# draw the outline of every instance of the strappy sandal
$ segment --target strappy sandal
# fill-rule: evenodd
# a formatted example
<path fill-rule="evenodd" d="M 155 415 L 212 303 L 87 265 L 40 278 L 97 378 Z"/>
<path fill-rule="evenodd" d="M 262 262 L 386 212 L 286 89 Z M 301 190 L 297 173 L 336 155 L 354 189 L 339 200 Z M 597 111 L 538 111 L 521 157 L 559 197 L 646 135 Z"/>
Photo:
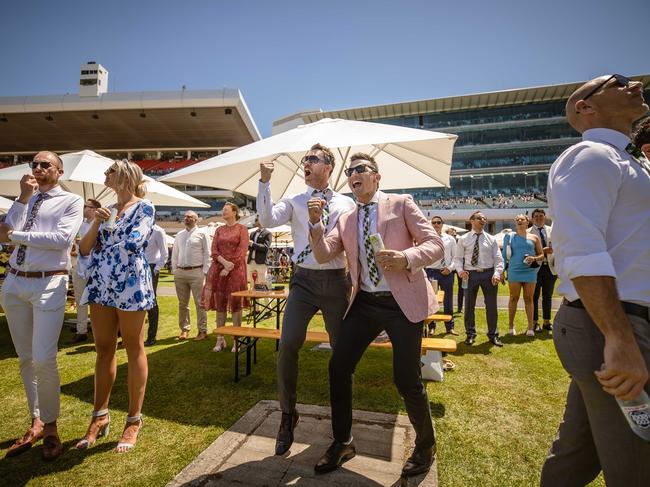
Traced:
<path fill-rule="evenodd" d="M 101 410 L 92 412 L 92 418 L 91 423 L 86 434 L 83 439 L 78 442 L 75 447 L 80 450 L 87 449 L 94 445 L 97 439 L 101 437 L 105 437 L 109 434 L 110 428 L 110 413 L 108 409 Z M 91 441 L 89 438 L 90 434 L 90 430 L 93 425 L 93 421 L 97 418 L 106 416 L 108 418 L 108 422 L 101 426 L 97 432 L 94 439 Z"/>
<path fill-rule="evenodd" d="M 125 453 L 133 449 L 137 440 L 140 431 L 144 425 L 144 421 L 141 414 L 136 416 L 127 416 L 125 430 L 131 425 L 139 422 L 140 426 L 137 431 L 136 437 L 133 443 L 127 442 L 122 441 L 117 444 L 116 449 L 116 453 Z M 119 450 L 123 449 L 123 451 Z"/>

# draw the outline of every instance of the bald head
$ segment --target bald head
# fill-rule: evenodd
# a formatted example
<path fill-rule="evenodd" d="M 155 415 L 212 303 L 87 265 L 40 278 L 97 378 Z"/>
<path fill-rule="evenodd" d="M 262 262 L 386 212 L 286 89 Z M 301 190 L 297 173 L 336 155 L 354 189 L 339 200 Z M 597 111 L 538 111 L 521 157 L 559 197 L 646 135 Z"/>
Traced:
<path fill-rule="evenodd" d="M 35 155 L 34 160 L 46 160 L 57 166 L 61 171 L 63 168 L 63 162 L 61 158 L 55 152 L 49 151 L 41 151 Z"/>
<path fill-rule="evenodd" d="M 648 107 L 643 98 L 643 86 L 641 82 L 632 80 L 620 75 L 604 75 L 593 79 L 584 84 L 572 93 L 566 104 L 566 114 L 568 123 L 576 130 L 581 133 L 593 128 L 610 128 L 630 136 L 633 122 L 644 115 L 648 111 Z"/>

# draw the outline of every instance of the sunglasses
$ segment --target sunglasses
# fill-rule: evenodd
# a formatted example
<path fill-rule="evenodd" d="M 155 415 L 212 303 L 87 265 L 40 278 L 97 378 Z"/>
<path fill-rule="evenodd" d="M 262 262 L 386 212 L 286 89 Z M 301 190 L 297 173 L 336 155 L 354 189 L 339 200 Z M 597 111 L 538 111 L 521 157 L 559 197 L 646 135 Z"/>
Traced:
<path fill-rule="evenodd" d="M 34 161 L 36 160 L 29 162 L 31 169 L 35 169 L 39 167 L 39 165 L 42 169 L 46 170 L 53 166 L 54 165 L 50 162 L 46 161 Z"/>
<path fill-rule="evenodd" d="M 105 171 L 104 174 L 107 175 L 117 172 L 115 171 L 117 170 L 113 167 L 111 167 Z"/>
<path fill-rule="evenodd" d="M 344 170 L 344 174 L 348 177 L 350 177 L 354 174 L 360 174 L 368 172 L 377 172 L 372 166 L 364 164 L 360 164 L 350 168 L 348 168 Z"/>
<path fill-rule="evenodd" d="M 444 223 L 441 221 L 432 221 L 432 224 L 437 225 Z"/>
<path fill-rule="evenodd" d="M 329 164 L 329 162 L 325 160 L 319 158 L 318 156 L 314 155 L 307 155 L 309 156 L 304 156 L 301 160 L 301 165 L 304 165 L 308 163 L 311 164 L 319 164 L 317 163 Z"/>
<path fill-rule="evenodd" d="M 627 87 L 632 81 L 628 78 L 619 74 L 613 74 L 587 94 L 587 95 L 582 98 L 583 101 L 586 100 L 597 92 L 607 84 L 610 80 L 615 79 L 618 86 L 623 87 Z"/>

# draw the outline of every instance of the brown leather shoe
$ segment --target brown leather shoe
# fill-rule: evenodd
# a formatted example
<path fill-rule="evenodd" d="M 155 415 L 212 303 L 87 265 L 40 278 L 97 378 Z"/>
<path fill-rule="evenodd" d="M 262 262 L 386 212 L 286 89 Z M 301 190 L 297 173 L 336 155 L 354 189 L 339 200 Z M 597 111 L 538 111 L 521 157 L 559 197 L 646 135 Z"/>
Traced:
<path fill-rule="evenodd" d="M 59 435 L 49 435 L 44 438 L 43 443 L 42 457 L 44 461 L 52 461 L 57 459 L 63 452 L 63 446 L 58 436 Z"/>
<path fill-rule="evenodd" d="M 207 332 L 199 332 L 195 338 L 194 337 L 194 341 L 202 341 L 207 339 Z"/>
<path fill-rule="evenodd" d="M 43 438 L 43 429 L 41 428 L 40 430 L 36 430 L 32 429 L 28 430 L 22 438 L 17 440 L 8 450 L 5 457 L 13 457 L 25 452 L 31 448 L 36 442 Z"/>
<path fill-rule="evenodd" d="M 179 336 L 179 340 L 187 340 L 188 338 L 189 333 L 186 331 L 182 331 Z"/>

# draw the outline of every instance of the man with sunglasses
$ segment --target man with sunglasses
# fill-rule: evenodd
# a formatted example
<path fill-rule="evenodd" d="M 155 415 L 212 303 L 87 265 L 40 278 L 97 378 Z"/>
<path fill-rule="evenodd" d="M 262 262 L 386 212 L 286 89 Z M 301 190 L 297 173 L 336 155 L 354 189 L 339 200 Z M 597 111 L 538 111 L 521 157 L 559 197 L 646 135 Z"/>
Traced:
<path fill-rule="evenodd" d="M 40 439 L 44 438 L 42 454 L 44 460 L 54 460 L 64 451 L 57 430 L 57 422 L 60 406 L 60 380 L 56 361 L 58 341 L 63 322 L 71 261 L 70 253 L 76 235 L 82 223 L 83 201 L 79 196 L 64 191 L 57 182 L 63 173 L 63 162 L 56 153 L 44 151 L 37 154 L 31 164 L 32 174 L 25 174 L 20 181 L 20 195 L 9 210 L 5 222 L 0 224 L 0 243 L 11 243 L 15 246 L 0 295 L 11 335 L 18 357 L 32 423 L 25 435 L 11 446 L 6 455 L 10 457 L 25 452 Z"/>
<path fill-rule="evenodd" d="M 648 112 L 641 84 L 620 75 L 600 76 L 584 84 L 571 95 L 566 104 L 567 120 L 572 127 L 582 134 L 582 141 L 565 150 L 554 163 L 549 173 L 548 192 L 549 211 L 553 220 L 553 247 L 560 283 L 558 290 L 564 298 L 553 323 L 553 338 L 560 361 L 571 377 L 563 420 L 543 467 L 541 477 L 541 486 L 588 485 L 602 470 L 606 485 L 647 486 L 650 478 L 650 445 L 632 431 L 615 400 L 633 400 L 644 390 L 649 393 L 648 372 L 650 365 L 650 280 L 648 275 L 650 256 L 650 165 L 639 149 L 629 141 L 633 123 Z M 635 416 L 643 427 L 647 426 L 648 410 L 637 409 Z"/>
<path fill-rule="evenodd" d="M 274 162 L 260 163 L 260 179 L 257 200 L 259 220 L 263 227 L 270 228 L 285 224 L 291 225 L 294 248 L 292 259 L 295 266 L 284 314 L 277 363 L 279 397 L 282 413 L 281 422 L 277 437 L 275 453 L 281 455 L 288 451 L 294 439 L 293 431 L 298 421 L 298 414 L 295 408 L 297 399 L 298 359 L 299 352 L 304 342 L 308 324 L 317 311 L 322 311 L 325 326 L 330 338 L 330 344 L 335 348 L 342 318 L 347 305 L 350 288 L 349 277 L 346 270 L 344 257 L 340 256 L 327 263 L 321 264 L 315 258 L 309 242 L 307 202 L 316 196 L 326 202 L 323 220 L 326 231 L 331 230 L 336 224 L 340 215 L 355 208 L 352 199 L 333 191 L 329 186 L 329 179 L 335 165 L 334 155 L 329 149 L 319 144 L 314 144 L 301 161 L 307 190 L 302 193 L 286 197 L 274 204 L 271 197 L 270 179 L 274 169 Z"/>
<path fill-rule="evenodd" d="M 443 242 L 409 195 L 386 194 L 378 190 L 381 177 L 375 159 L 368 154 L 358 153 L 351 156 L 350 167 L 345 173 L 357 203 L 355 210 L 342 215 L 336 226 L 326 236 L 321 221 L 323 202 L 316 198 L 309 200 L 310 240 L 316 260 L 324 263 L 345 253 L 352 280 L 352 295 L 329 366 L 333 442 L 315 466 L 316 474 L 335 470 L 357 454 L 351 433 L 352 421 L 352 386 L 354 370 L 366 349 L 380 331 L 386 331 L 392 343 L 394 381 L 405 402 L 408 415 L 416 434 L 414 451 L 403 467 L 402 476 L 413 476 L 429 471 L 435 452 L 435 438 L 427 393 L 421 378 L 421 351 L 423 320 L 438 310 L 438 303 L 423 268 L 444 256 Z M 372 244 L 379 234 L 385 248 Z"/>
<path fill-rule="evenodd" d="M 431 222 L 434 229 L 442 240 L 444 247 L 444 256 L 439 260 L 428 266 L 425 270 L 429 279 L 435 279 L 438 283 L 439 287 L 444 291 L 444 313 L 452 316 L 451 320 L 445 323 L 447 333 L 457 336 L 458 332 L 454 329 L 453 306 L 454 269 L 453 262 L 455 257 L 456 247 L 456 241 L 452 236 L 442 232 L 444 222 L 442 218 L 436 215 L 432 217 Z M 435 331 L 435 321 L 429 325 L 431 331 Z"/>
<path fill-rule="evenodd" d="M 483 292 L 488 330 L 488 341 L 499 348 L 503 346 L 499 337 L 497 303 L 498 288 L 504 269 L 504 262 L 501 252 L 494 236 L 484 231 L 487 220 L 482 211 L 476 211 L 469 216 L 472 230 L 458 239 L 454 265 L 458 272 L 459 278 L 468 282 L 465 291 L 465 310 L 464 323 L 467 337 L 464 343 L 469 346 L 474 345 L 476 338 L 475 315 L 475 307 L 479 288 Z"/>

